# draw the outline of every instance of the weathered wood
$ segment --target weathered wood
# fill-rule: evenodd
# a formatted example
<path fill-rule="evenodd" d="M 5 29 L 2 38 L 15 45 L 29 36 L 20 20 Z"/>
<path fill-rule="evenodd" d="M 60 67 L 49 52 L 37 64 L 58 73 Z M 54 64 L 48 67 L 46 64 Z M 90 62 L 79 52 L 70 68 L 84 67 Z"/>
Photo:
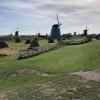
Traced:
<path fill-rule="evenodd" d="M 48 52 L 49 50 L 53 50 L 53 49 L 58 47 L 58 44 L 51 44 L 53 45 L 49 45 L 41 47 L 37 47 L 30 49 L 25 49 L 20 51 L 19 54 L 18 59 L 22 59 L 26 58 L 40 54 L 45 53 L 43 52 Z"/>

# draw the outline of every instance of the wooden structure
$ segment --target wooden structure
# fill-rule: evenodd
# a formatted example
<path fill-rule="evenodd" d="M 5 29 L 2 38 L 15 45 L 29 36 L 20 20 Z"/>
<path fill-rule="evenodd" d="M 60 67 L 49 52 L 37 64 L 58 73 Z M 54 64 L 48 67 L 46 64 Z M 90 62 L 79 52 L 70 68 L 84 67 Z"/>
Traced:
<path fill-rule="evenodd" d="M 41 47 L 35 47 L 28 49 L 22 50 L 19 52 L 18 59 L 22 59 L 31 57 L 41 54 L 45 53 L 52 50 L 58 49 L 64 46 L 69 45 L 77 45 L 87 43 L 92 41 L 92 39 L 88 37 L 87 38 L 80 41 L 68 41 L 70 42 L 66 41 L 63 41 L 63 40 L 59 43 L 55 43 L 51 44 Z"/>
<path fill-rule="evenodd" d="M 49 45 L 41 47 L 35 47 L 31 49 L 28 49 L 22 50 L 19 52 L 18 59 L 22 59 L 34 56 L 47 52 L 51 50 L 57 49 L 63 46 L 64 45 L 56 44 L 51 44 L 53 45 Z"/>

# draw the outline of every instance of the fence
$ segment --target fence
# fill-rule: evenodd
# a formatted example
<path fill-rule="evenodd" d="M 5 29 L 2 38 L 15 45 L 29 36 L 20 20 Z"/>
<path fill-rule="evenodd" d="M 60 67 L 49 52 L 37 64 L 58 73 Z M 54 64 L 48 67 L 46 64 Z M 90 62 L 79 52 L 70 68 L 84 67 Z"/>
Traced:
<path fill-rule="evenodd" d="M 31 49 L 28 49 L 22 50 L 19 52 L 18 59 L 22 59 L 34 56 L 47 52 L 51 50 L 57 49 L 63 46 L 64 45 L 56 44 L 51 44 L 53 45 L 49 45 L 41 47 L 35 47 Z"/>
<path fill-rule="evenodd" d="M 35 47 L 31 49 L 28 49 L 22 50 L 19 52 L 18 59 L 22 59 L 34 56 L 47 52 L 51 50 L 57 49 L 62 47 L 66 45 L 77 45 L 87 43 L 92 41 L 92 39 L 88 38 L 80 41 L 70 42 L 66 42 L 64 41 L 61 43 L 50 44 L 46 46 L 40 47 Z"/>
<path fill-rule="evenodd" d="M 84 44 L 92 41 L 92 39 L 91 38 L 87 38 L 85 39 L 84 39 L 80 41 L 73 41 L 69 42 L 63 41 L 62 44 L 67 45 L 75 45 Z"/>

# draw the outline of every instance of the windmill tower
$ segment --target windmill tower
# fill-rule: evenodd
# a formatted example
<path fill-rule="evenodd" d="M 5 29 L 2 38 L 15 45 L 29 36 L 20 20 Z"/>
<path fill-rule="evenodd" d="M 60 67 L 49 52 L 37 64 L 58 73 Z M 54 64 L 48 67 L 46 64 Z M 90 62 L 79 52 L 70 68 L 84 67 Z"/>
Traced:
<path fill-rule="evenodd" d="M 59 21 L 58 15 L 56 15 L 57 17 L 57 24 L 55 24 L 52 26 L 51 33 L 51 38 L 56 39 L 60 38 L 61 34 L 61 32 L 60 28 L 61 24 Z"/>
<path fill-rule="evenodd" d="M 15 33 L 15 38 L 14 36 L 15 42 L 21 42 L 21 40 L 19 34 L 18 27 L 17 30 Z"/>
<path fill-rule="evenodd" d="M 15 33 L 15 37 L 19 37 L 19 31 L 17 26 L 17 31 Z"/>

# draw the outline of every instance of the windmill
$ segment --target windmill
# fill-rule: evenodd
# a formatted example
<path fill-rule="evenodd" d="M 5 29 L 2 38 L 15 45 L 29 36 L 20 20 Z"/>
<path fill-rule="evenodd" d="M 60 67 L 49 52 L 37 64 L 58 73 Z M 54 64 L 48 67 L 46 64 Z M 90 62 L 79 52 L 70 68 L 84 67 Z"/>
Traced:
<path fill-rule="evenodd" d="M 84 36 L 87 36 L 88 34 L 89 28 L 88 30 L 87 26 L 86 24 L 86 29 L 84 31 Z"/>
<path fill-rule="evenodd" d="M 21 40 L 19 34 L 18 28 L 17 26 L 17 31 L 15 32 L 15 36 L 14 39 L 15 37 L 15 42 L 21 42 Z"/>
<path fill-rule="evenodd" d="M 15 37 L 19 37 L 19 31 L 17 26 L 17 31 L 15 33 Z"/>
<path fill-rule="evenodd" d="M 61 24 L 59 21 L 58 15 L 56 15 L 57 17 L 57 24 L 55 24 L 52 26 L 51 33 L 51 38 L 56 39 L 60 38 L 61 34 L 60 28 Z"/>

